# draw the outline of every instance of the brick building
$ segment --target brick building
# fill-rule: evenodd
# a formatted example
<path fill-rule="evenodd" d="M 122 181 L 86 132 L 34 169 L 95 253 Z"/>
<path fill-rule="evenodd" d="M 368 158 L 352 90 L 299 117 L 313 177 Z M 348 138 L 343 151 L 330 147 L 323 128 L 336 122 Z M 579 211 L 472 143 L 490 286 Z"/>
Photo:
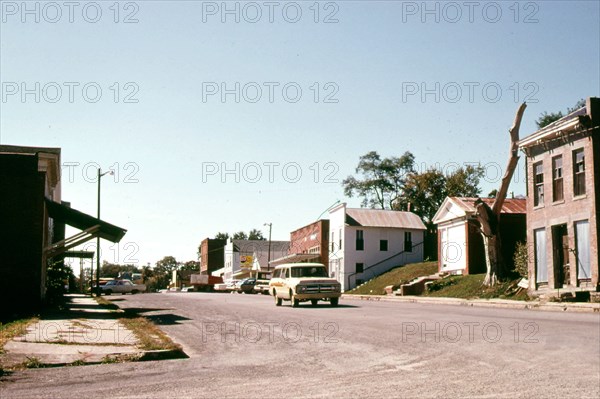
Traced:
<path fill-rule="evenodd" d="M 200 270 L 201 274 L 209 274 L 224 267 L 224 259 L 225 247 L 227 243 L 227 240 L 221 239 L 213 239 L 207 238 L 201 241 L 199 249 Z"/>
<path fill-rule="evenodd" d="M 285 263 L 304 262 L 312 262 L 321 263 L 327 266 L 329 261 L 329 220 L 322 219 L 302 227 L 290 233 L 290 247 L 287 255 L 278 259 L 271 261 L 271 266 L 274 266 Z"/>
<path fill-rule="evenodd" d="M 543 291 L 548 289 L 569 288 L 592 291 L 597 289 L 599 281 L 598 242 L 598 213 L 600 197 L 598 190 L 600 184 L 600 99 L 588 98 L 585 106 L 519 141 L 519 147 L 526 154 L 527 172 L 527 240 L 529 244 L 529 287 L 531 291 Z"/>

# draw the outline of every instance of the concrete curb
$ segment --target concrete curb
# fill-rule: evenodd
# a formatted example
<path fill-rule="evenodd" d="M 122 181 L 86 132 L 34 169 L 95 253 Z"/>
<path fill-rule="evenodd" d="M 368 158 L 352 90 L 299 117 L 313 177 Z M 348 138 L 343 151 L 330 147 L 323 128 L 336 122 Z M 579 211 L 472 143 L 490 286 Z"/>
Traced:
<path fill-rule="evenodd" d="M 410 296 L 394 296 L 372 295 L 356 295 L 344 294 L 341 299 L 378 301 L 408 303 L 421 303 L 443 305 L 452 305 L 478 307 L 488 307 L 512 309 L 519 309 L 549 311 L 561 312 L 600 313 L 600 304 L 596 303 L 556 302 L 552 302 L 542 303 L 538 301 L 524 301 L 489 299 L 475 299 L 471 300 L 459 298 L 441 298 Z"/>

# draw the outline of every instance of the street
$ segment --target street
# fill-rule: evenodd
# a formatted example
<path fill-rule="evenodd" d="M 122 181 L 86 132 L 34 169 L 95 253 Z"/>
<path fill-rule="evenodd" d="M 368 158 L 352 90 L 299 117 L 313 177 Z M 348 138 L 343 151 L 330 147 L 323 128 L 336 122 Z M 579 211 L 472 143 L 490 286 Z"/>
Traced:
<path fill-rule="evenodd" d="M 107 296 L 122 308 L 134 308 L 151 319 L 176 342 L 182 345 L 190 359 L 27 370 L 4 377 L 0 386 L 0 398 L 78 397 L 109 398 L 186 397 L 423 397 L 551 397 L 595 398 L 600 396 L 600 315 L 454 306 L 350 300 L 342 299 L 336 309 L 323 302 L 315 308 L 304 302 L 297 308 L 291 308 L 288 301 L 276 308 L 272 297 L 259 295 L 188 293 Z"/>

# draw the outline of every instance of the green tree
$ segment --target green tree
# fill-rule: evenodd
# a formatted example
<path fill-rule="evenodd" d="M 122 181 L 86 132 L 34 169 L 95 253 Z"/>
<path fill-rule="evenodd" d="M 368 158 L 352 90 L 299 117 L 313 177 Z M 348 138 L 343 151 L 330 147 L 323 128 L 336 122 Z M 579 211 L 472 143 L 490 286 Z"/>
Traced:
<path fill-rule="evenodd" d="M 358 165 L 355 170 L 358 177 L 352 176 L 348 176 L 342 183 L 345 195 L 351 198 L 356 196 L 362 199 L 361 204 L 364 207 L 384 209 L 391 209 L 394 203 L 399 197 L 403 195 L 406 178 L 414 169 L 414 157 L 412 153 L 406 152 L 400 157 L 395 157 L 383 158 L 375 151 L 371 151 L 360 157 Z"/>
<path fill-rule="evenodd" d="M 247 240 L 248 238 L 247 234 L 245 232 L 241 231 L 234 233 L 232 237 L 235 240 Z"/>
<path fill-rule="evenodd" d="M 266 238 L 264 238 L 262 231 L 261 231 L 257 229 L 253 229 L 249 231 L 248 235 L 248 239 L 251 240 L 266 240 Z"/>
<path fill-rule="evenodd" d="M 183 270 L 200 271 L 200 262 L 191 260 L 186 262 L 180 267 L 180 270 Z"/>
<path fill-rule="evenodd" d="M 413 172 L 406 179 L 404 195 L 396 202 L 396 209 L 410 210 L 420 216 L 424 221 L 430 230 L 435 230 L 432 220 L 442 203 L 447 196 L 466 197 L 477 197 L 480 192 L 479 183 L 485 171 L 481 166 L 470 166 L 462 167 L 447 175 L 438 169 L 434 168 L 421 173 Z"/>
<path fill-rule="evenodd" d="M 539 130 L 540 129 L 560 119 L 565 115 L 561 111 L 557 111 L 559 112 L 553 113 L 543 112 L 540 116 L 536 121 L 536 124 Z M 567 108 L 567 114 L 572 112 L 586 105 L 586 99 L 580 99 L 573 108 Z"/>
<path fill-rule="evenodd" d="M 165 273 L 169 275 L 170 277 L 171 272 L 177 268 L 178 264 L 177 260 L 172 256 L 165 256 L 165 257 L 157 262 L 155 268 L 154 267 L 155 274 L 161 274 Z"/>
<path fill-rule="evenodd" d="M 215 235 L 214 239 L 228 240 L 230 236 L 229 237 L 229 233 L 219 232 Z"/>

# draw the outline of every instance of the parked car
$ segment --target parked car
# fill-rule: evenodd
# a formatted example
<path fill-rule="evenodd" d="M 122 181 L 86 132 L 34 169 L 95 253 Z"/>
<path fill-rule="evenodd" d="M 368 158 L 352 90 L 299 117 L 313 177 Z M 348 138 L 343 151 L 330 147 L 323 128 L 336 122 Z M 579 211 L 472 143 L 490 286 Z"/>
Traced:
<path fill-rule="evenodd" d="M 337 306 L 341 295 L 341 284 L 335 279 L 328 277 L 327 270 L 323 264 L 315 263 L 292 263 L 280 265 L 276 267 L 269 285 L 269 289 L 275 300 L 276 306 L 281 306 L 283 300 L 290 301 L 293 308 L 297 307 L 300 302 L 310 301 L 313 306 L 317 305 L 319 300 L 328 300 L 332 306 Z"/>
<path fill-rule="evenodd" d="M 107 283 L 100 287 L 103 294 L 107 295 L 111 295 L 113 293 L 119 293 L 124 294 L 128 293 L 131 294 L 135 294 L 146 291 L 146 286 L 143 284 L 134 284 L 129 280 L 112 280 L 107 282 Z"/>
<path fill-rule="evenodd" d="M 239 293 L 254 294 L 254 287 L 256 283 L 256 279 L 254 278 L 246 278 L 236 284 L 236 291 Z"/>
<path fill-rule="evenodd" d="M 256 293 L 260 293 L 266 295 L 270 294 L 269 293 L 269 284 L 270 280 L 262 279 L 257 279 L 255 284 L 254 287 L 254 292 Z"/>

